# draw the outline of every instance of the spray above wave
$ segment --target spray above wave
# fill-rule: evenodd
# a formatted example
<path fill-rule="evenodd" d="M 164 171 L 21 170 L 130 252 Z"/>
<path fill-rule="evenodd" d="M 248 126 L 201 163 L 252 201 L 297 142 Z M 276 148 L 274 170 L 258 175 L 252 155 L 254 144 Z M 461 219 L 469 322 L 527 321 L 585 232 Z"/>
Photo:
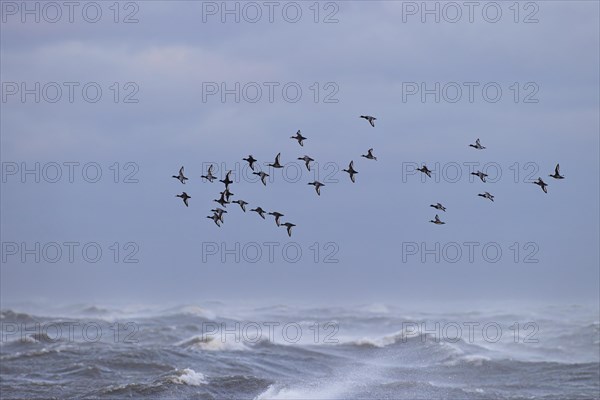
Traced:
<path fill-rule="evenodd" d="M 460 398 L 469 399 L 493 398 L 516 399 L 526 391 L 532 397 L 542 397 L 549 393 L 557 394 L 555 398 L 594 397 L 600 389 L 597 356 L 599 348 L 597 314 L 582 314 L 575 318 L 540 317 L 540 343 L 513 343 L 512 331 L 504 329 L 516 320 L 535 321 L 536 315 L 517 316 L 512 313 L 459 313 L 439 315 L 415 312 L 407 320 L 407 313 L 390 307 L 332 309 L 320 308 L 302 309 L 281 306 L 254 311 L 227 310 L 223 305 L 215 305 L 218 314 L 197 306 L 116 309 L 99 307 L 94 309 L 77 305 L 69 319 L 65 310 L 55 313 L 1 311 L 1 322 L 40 320 L 52 325 L 64 321 L 83 323 L 110 315 L 129 315 L 124 321 L 135 321 L 139 330 L 136 343 L 114 341 L 114 324 L 101 324 L 105 340 L 92 343 L 84 340 L 48 342 L 54 334 L 53 329 L 48 336 L 25 333 L 25 342 L 7 341 L 0 348 L 3 376 L 0 387 L 7 398 L 233 398 L 260 399 Z M 479 321 L 482 325 L 501 314 L 506 320 L 496 319 L 504 331 L 510 333 L 505 343 L 472 342 L 466 333 L 458 340 L 447 340 L 443 326 L 453 326 L 453 321 Z M 283 341 L 281 332 L 288 322 L 302 329 L 306 340 Z M 324 321 L 335 321 L 339 329 L 339 343 L 325 343 Z M 558 346 L 574 355 L 565 362 L 555 362 Z M 257 336 L 250 331 L 257 324 L 264 330 L 258 341 L 246 340 Z M 265 321 L 280 323 L 273 332 L 267 331 L 263 325 Z M 440 322 L 442 334 L 432 334 L 436 322 Z M 319 321 L 320 330 L 315 331 L 313 321 Z M 61 319 L 51 318 L 48 314 L 60 314 Z M 288 336 L 293 337 L 296 329 L 290 329 Z M 313 340 L 316 331 L 322 340 Z M 569 310 L 570 317 L 577 311 Z"/>
<path fill-rule="evenodd" d="M 244 351 L 250 348 L 242 342 L 239 342 L 235 340 L 223 340 L 210 336 L 206 337 L 203 335 L 197 335 L 181 341 L 175 344 L 176 346 L 198 351 Z"/>
<path fill-rule="evenodd" d="M 324 387 L 310 388 L 305 387 L 301 388 L 293 387 L 287 387 L 275 385 L 270 385 L 265 391 L 254 398 L 254 400 L 291 400 L 302 399 L 311 400 L 334 399 L 344 398 L 344 393 L 348 392 L 347 388 L 342 384 L 331 384 Z"/>
<path fill-rule="evenodd" d="M 408 339 L 427 339 L 428 335 L 419 331 L 404 329 L 392 334 L 374 338 L 367 337 L 359 339 L 341 343 L 341 345 L 353 345 L 361 347 L 367 347 L 382 348 L 401 343 L 406 343 Z"/>
<path fill-rule="evenodd" d="M 38 319 L 27 313 L 18 312 L 8 309 L 0 310 L 0 321 L 5 322 L 34 322 Z"/>

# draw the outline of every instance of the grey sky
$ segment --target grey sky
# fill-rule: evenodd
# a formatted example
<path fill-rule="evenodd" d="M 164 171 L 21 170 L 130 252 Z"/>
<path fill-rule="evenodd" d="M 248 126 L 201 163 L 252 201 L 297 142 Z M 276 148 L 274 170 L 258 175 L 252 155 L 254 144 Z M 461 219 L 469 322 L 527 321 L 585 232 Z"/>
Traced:
<path fill-rule="evenodd" d="M 289 23 L 276 11 L 274 22 L 221 22 L 218 14 L 203 21 L 203 2 L 138 2 L 137 24 L 115 23 L 108 3 L 102 3 L 103 17 L 97 24 L 86 23 L 77 12 L 73 23 L 21 22 L 19 15 L 4 15 L 1 30 L 1 81 L 29 84 L 55 82 L 97 82 L 104 94 L 98 103 L 87 103 L 76 88 L 73 104 L 64 95 L 57 103 L 22 101 L 17 93 L 1 103 L 1 155 L 4 173 L 9 165 L 79 162 L 73 184 L 68 182 L 64 165 L 59 183 L 21 181 L 20 174 L 3 176 L 1 195 L 3 258 L 1 270 L 2 300 L 107 301 L 197 301 L 208 298 L 353 302 L 430 300 L 435 302 L 522 299 L 553 302 L 597 301 L 599 286 L 599 3 L 590 1 L 521 3 L 518 24 L 509 3 L 501 3 L 502 17 L 498 23 L 487 22 L 477 7 L 472 24 L 466 14 L 456 24 L 402 13 L 413 2 L 355 2 L 320 3 L 319 23 L 314 23 L 313 2 L 299 2 L 303 15 L 298 23 Z M 321 163 L 321 178 L 327 175 L 326 162 L 336 163 L 340 170 L 317 198 L 306 170 L 298 183 L 286 182 L 278 170 L 269 186 L 243 181 L 231 186 L 236 198 L 285 214 L 284 220 L 296 223 L 291 240 L 270 218 L 265 221 L 232 203 L 221 230 L 206 218 L 223 185 L 199 180 L 208 162 L 223 163 L 232 168 L 251 152 L 261 162 L 271 162 L 279 151 L 286 164 L 307 153 Z M 20 255 L 6 255 L 6 243 L 98 242 L 104 253 L 99 263 L 88 263 L 76 252 L 76 262 L 70 264 L 65 253 L 57 263 L 21 261 Z M 265 97 L 255 103 L 211 96 L 203 103 L 203 82 L 249 83 L 279 82 L 272 104 Z M 257 242 L 264 253 L 257 263 L 221 261 L 220 254 L 203 257 L 203 242 L 245 246 Z M 403 101 L 403 83 L 456 83 L 465 90 L 457 103 L 414 95 Z M 459 243 L 464 253 L 457 263 L 403 254 L 403 242 L 429 246 Z M 452 184 L 447 176 L 423 182 L 420 174 L 403 176 L 403 169 L 424 161 L 433 169 L 462 165 L 462 179 Z M 464 162 L 497 163 L 503 175 L 496 183 L 471 180 Z M 127 251 L 121 248 L 118 263 L 113 263 L 113 242 L 138 244 L 137 265 L 121 262 Z M 104 174 L 98 183 L 87 183 L 81 176 L 81 164 L 98 162 Z M 293 81 L 304 91 L 298 103 L 285 102 L 279 88 Z M 295 242 L 304 251 L 298 263 L 285 262 L 280 249 L 288 242 Z M 490 81 L 501 87 L 503 96 L 495 104 L 484 100 L 480 89 Z M 486 262 L 480 250 L 488 242 L 503 249 L 498 263 Z M 550 185 L 548 195 L 524 180 L 532 170 L 527 163 Z M 438 227 L 428 222 L 437 212 L 428 205 L 439 201 L 449 209 L 439 215 L 447 224 Z M 123 104 L 127 81 L 136 84 L 138 104 Z M 127 161 L 138 166 L 137 183 L 123 183 Z M 342 171 L 352 159 L 359 174 L 354 185 Z M 185 187 L 171 177 L 183 164 L 190 179 Z M 265 242 L 280 242 L 273 264 L 269 262 Z M 474 261 L 469 263 L 465 242 L 480 242 Z M 465 81 L 478 83 L 473 103 L 468 101 Z M 308 139 L 303 147 L 289 139 L 299 128 Z M 559 161 L 565 180 L 557 181 L 548 176 Z M 187 210 L 175 195 L 184 190 L 192 196 Z M 377 116 L 375 129 L 357 117 L 363 113 Z M 523 263 L 523 258 L 536 247 L 538 263 Z M 336 247 L 338 263 L 323 263 L 324 257 Z M 497 196 L 494 204 L 475 195 L 487 190 Z M 479 152 L 467 146 L 479 137 L 487 149 Z M 359 157 L 372 147 L 379 160 L 375 162 Z M 336 23 L 322 23 L 337 4 Z M 119 102 L 113 102 L 112 83 L 119 82 Z M 113 183 L 113 163 L 119 162 L 119 183 Z M 536 23 L 522 23 L 535 8 L 537 4 Z M 335 104 L 322 101 L 336 87 Z M 535 88 L 537 103 L 522 102 Z M 520 250 L 516 264 L 511 246 L 517 242 Z M 318 103 L 313 100 L 315 81 L 319 87 Z M 519 88 L 518 103 L 513 101 L 515 81 Z M 520 183 L 513 182 L 516 162 Z M 320 250 L 316 264 L 314 242 Z"/>

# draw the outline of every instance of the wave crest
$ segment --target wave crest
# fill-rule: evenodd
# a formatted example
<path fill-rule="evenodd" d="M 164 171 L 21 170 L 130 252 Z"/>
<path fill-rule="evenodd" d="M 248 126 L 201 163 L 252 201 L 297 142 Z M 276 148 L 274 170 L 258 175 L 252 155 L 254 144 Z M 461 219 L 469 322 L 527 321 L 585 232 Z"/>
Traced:
<path fill-rule="evenodd" d="M 248 347 L 242 342 L 222 340 L 212 337 L 204 337 L 204 335 L 196 335 L 194 336 L 176 343 L 176 346 L 182 347 L 193 350 L 210 351 L 241 351 L 248 350 Z"/>
<path fill-rule="evenodd" d="M 204 374 L 195 371 L 189 368 L 186 368 L 182 370 L 176 370 L 174 375 L 169 378 L 170 382 L 177 384 L 182 384 L 192 386 L 198 386 L 203 385 L 208 383 Z"/>

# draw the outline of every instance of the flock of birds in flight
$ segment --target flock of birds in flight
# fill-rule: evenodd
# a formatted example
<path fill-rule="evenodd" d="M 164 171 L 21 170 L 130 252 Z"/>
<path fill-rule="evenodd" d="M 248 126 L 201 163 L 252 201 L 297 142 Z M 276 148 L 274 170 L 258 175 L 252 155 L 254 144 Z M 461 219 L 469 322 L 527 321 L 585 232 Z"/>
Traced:
<path fill-rule="evenodd" d="M 234 194 L 229 189 L 233 182 L 230 177 L 232 171 L 228 171 L 224 179 L 218 181 L 225 185 L 224 191 L 220 192 L 220 198 L 213 201 L 226 208 L 227 204 L 237 203 L 243 212 L 247 211 L 246 207 L 249 203 L 241 199 L 232 201 L 229 200 Z M 266 214 L 273 216 L 278 227 L 285 227 L 289 236 L 291 237 L 292 229 L 296 225 L 290 222 L 281 223 L 281 218 L 285 215 L 277 211 L 267 212 L 261 207 L 250 209 L 264 219 Z M 271 176 L 263 171 L 256 172 L 254 166 L 257 160 L 250 154 L 247 158 L 243 158 L 248 164 L 253 174 L 258 176 L 266 187 L 266 178 Z M 223 208 L 217 207 L 210 211 L 214 213 L 206 218 L 213 220 L 219 228 L 224 221 L 224 214 L 228 212 Z M 342 170 L 348 173 L 351 180 L 355 184 L 355 175 L 359 172 L 354 169 L 354 160 L 349 163 L 348 168 Z M 209 165 L 206 175 L 200 177 L 212 183 L 216 178 L 213 174 L 213 165 Z M 266 164 L 270 167 L 277 169 L 283 168 L 280 159 L 281 153 L 278 153 L 273 163 Z M 178 175 L 171 176 L 184 184 L 188 179 L 184 174 L 184 167 L 182 166 L 179 171 Z M 289 137 L 297 141 L 302 148 L 307 137 L 303 137 L 299 129 L 296 135 Z M 322 187 L 326 185 L 316 180 L 307 184 L 313 186 L 320 197 Z M 316 160 L 307 155 L 297 159 L 304 161 L 306 168 L 310 172 L 310 163 Z M 188 200 L 192 198 L 185 191 L 175 196 L 182 199 L 185 206 L 189 206 Z M 538 180 L 532 183 L 538 185 L 546 194 L 548 185 L 539 176 Z M 485 183 L 488 175 L 480 171 L 470 173 Z M 370 148 L 367 153 L 360 156 L 376 162 L 377 158 L 373 155 L 373 148 Z M 432 171 L 425 164 L 420 168 L 416 169 L 431 178 Z M 548 175 L 555 179 L 565 179 L 560 174 L 560 167 L 557 163 L 554 174 Z M 360 118 L 367 120 L 371 126 L 375 127 L 375 117 L 361 114 Z M 477 195 L 493 202 L 495 197 L 487 191 Z M 477 137 L 475 144 L 468 145 L 478 150 L 486 149 Z M 445 224 L 436 213 L 433 220 L 428 221 L 437 225 Z M 431 207 L 446 212 L 446 207 L 439 203 L 429 205 Z"/>
<path fill-rule="evenodd" d="M 541 177 L 538 177 L 538 180 L 531 183 L 540 186 L 544 193 L 548 193 L 547 188 L 548 184 L 543 181 Z M 549 176 L 555 179 L 564 179 L 564 176 L 560 175 L 560 167 L 557 163 L 554 174 L 550 174 Z M 479 177 L 481 181 L 485 183 L 488 175 L 480 171 L 470 173 L 472 175 Z M 493 202 L 495 196 L 486 191 L 484 193 L 480 193 L 477 195 Z M 486 149 L 486 147 L 482 146 L 479 138 L 477 138 L 475 144 L 469 144 L 469 147 L 472 147 L 478 150 Z M 430 177 L 432 171 L 427 168 L 425 164 L 423 167 L 416 169 Z M 437 213 L 433 220 L 428 221 L 438 225 L 446 224 L 440 219 Z M 440 203 L 429 205 L 434 208 L 445 212 L 446 208 Z"/>
<path fill-rule="evenodd" d="M 249 203 L 243 200 L 238 200 L 230 201 L 230 198 L 235 195 L 229 190 L 230 186 L 233 182 L 230 176 L 232 171 L 228 171 L 224 179 L 218 181 L 225 185 L 224 191 L 220 192 L 220 198 L 212 200 L 224 208 L 217 207 L 211 210 L 213 214 L 205 218 L 213 220 L 216 225 L 220 227 L 224 220 L 224 214 L 228 212 L 225 208 L 230 204 L 234 203 L 239 205 L 244 212 L 246 212 L 246 207 Z M 285 215 L 277 211 L 267 212 L 261 207 L 257 207 L 249 210 L 255 212 L 265 220 L 265 214 L 273 216 L 277 226 L 285 227 L 289 236 L 291 237 L 292 229 L 296 225 L 290 222 L 281 223 L 281 218 Z M 266 178 L 271 176 L 263 171 L 255 171 L 254 164 L 258 161 L 251 154 L 247 158 L 243 158 L 248 164 L 252 171 L 252 174 L 257 175 L 265 187 L 267 184 Z M 355 183 L 355 175 L 359 172 L 354 169 L 354 161 L 351 160 L 347 169 L 342 170 L 348 173 L 352 182 Z M 274 162 L 266 165 L 276 169 L 283 168 L 280 159 L 282 153 L 278 153 L 275 158 Z M 289 138 L 296 140 L 302 148 L 307 137 L 303 137 L 299 129 L 295 135 Z M 208 169 L 206 175 L 200 177 L 212 183 L 216 178 L 213 174 L 213 164 Z M 188 179 L 184 174 L 184 167 L 182 166 L 177 175 L 171 176 L 184 184 Z M 314 186 L 316 193 L 320 196 L 322 187 L 326 185 L 314 179 L 314 181 L 307 184 Z M 307 170 L 310 171 L 311 167 L 310 163 L 316 160 L 307 155 L 297 159 L 304 161 Z M 189 206 L 188 200 L 192 198 L 185 191 L 180 194 L 175 196 L 182 199 L 186 207 Z M 370 160 L 378 160 L 373 154 L 373 147 L 366 152 L 368 153 L 360 156 Z M 366 119 L 372 127 L 375 127 L 375 117 L 362 115 L 360 118 Z"/>

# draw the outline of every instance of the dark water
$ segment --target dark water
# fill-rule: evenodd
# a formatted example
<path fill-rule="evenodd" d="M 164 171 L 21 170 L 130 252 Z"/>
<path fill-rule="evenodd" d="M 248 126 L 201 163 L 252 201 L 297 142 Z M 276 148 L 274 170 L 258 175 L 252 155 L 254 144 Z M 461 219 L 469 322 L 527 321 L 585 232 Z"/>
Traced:
<path fill-rule="evenodd" d="M 218 302 L 162 309 L 112 309 L 78 306 L 43 312 L 27 307 L 3 308 L 0 315 L 2 338 L 0 349 L 1 398 L 74 398 L 305 399 L 534 399 L 582 399 L 599 398 L 600 335 L 597 310 L 575 306 L 516 313 L 493 310 L 485 312 L 441 313 L 412 312 L 382 305 L 347 308 L 304 309 L 282 306 L 233 310 Z"/>

